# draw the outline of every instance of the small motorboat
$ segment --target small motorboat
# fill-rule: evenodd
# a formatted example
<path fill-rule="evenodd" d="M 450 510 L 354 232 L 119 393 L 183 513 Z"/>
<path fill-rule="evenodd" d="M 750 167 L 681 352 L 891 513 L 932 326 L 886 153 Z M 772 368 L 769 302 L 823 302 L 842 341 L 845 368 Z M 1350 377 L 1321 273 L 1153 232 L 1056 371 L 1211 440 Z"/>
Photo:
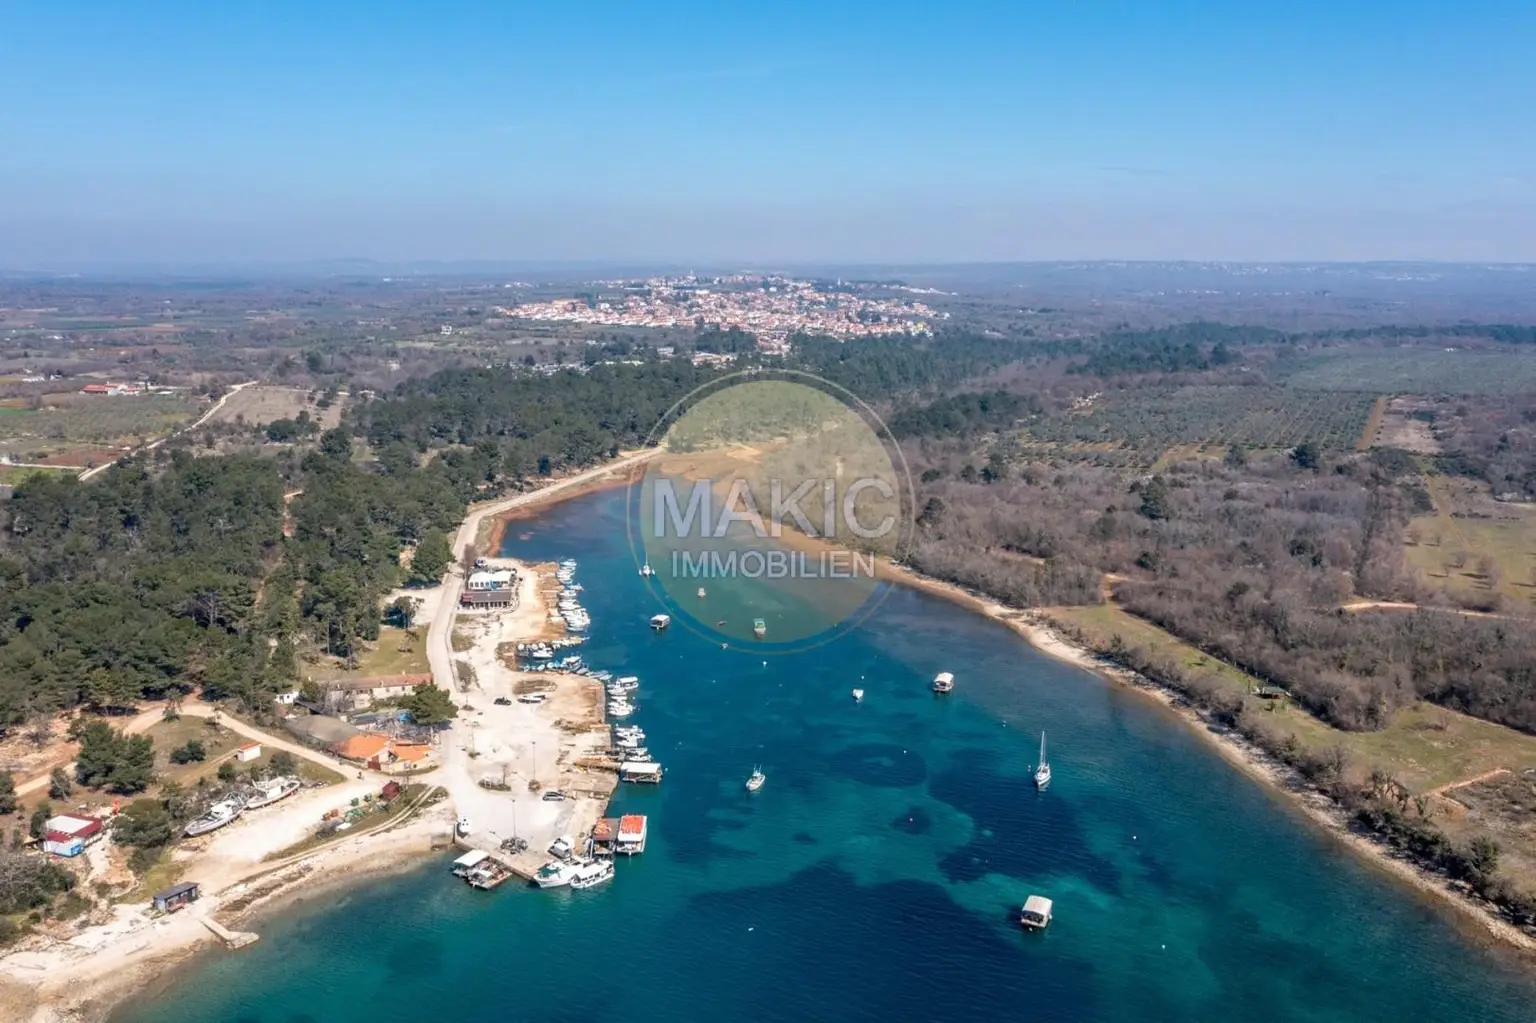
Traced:
<path fill-rule="evenodd" d="M 864 694 L 864 690 L 860 688 L 852 689 L 852 695 L 855 702 L 857 703 L 862 701 Z"/>
<path fill-rule="evenodd" d="M 941 672 L 935 678 L 932 684 L 932 690 L 936 693 L 947 693 L 952 691 L 954 687 L 954 677 L 952 673 L 946 672 Z"/>
<path fill-rule="evenodd" d="M 639 570 L 639 574 L 644 577 L 649 577 L 655 575 L 655 570 L 646 561 Z"/>
<path fill-rule="evenodd" d="M 705 588 L 701 587 L 697 590 L 697 598 L 702 599 L 706 597 L 706 592 Z"/>
<path fill-rule="evenodd" d="M 670 624 L 671 620 L 670 616 L 666 614 L 656 614 L 650 620 L 650 625 L 653 630 L 659 632 L 666 630 Z"/>
<path fill-rule="evenodd" d="M 746 784 L 747 791 L 754 792 L 760 789 L 766 781 L 766 777 L 759 767 L 755 767 Z"/>
<path fill-rule="evenodd" d="M 766 633 L 766 623 L 762 618 L 754 619 L 752 631 L 755 637 L 759 639 L 763 638 Z"/>

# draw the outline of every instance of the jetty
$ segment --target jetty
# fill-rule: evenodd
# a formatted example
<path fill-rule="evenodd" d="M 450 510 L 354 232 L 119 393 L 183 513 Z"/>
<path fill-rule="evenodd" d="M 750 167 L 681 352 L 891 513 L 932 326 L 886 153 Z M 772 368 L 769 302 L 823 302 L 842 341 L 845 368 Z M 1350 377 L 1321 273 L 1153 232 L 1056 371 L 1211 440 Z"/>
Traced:
<path fill-rule="evenodd" d="M 254 943 L 259 939 L 259 935 L 253 932 L 242 932 L 232 931 L 211 917 L 206 911 L 197 916 L 201 923 L 227 946 L 232 949 L 239 949 Z"/>

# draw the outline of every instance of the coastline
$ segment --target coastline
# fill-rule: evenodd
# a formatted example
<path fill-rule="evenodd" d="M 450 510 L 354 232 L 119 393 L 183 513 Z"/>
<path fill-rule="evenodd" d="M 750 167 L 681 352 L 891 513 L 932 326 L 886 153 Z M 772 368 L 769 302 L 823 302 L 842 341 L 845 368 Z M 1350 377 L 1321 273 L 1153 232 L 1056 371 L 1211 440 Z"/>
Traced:
<path fill-rule="evenodd" d="M 1286 809 L 1299 813 L 1366 863 L 1453 912 L 1458 924 L 1471 925 L 1477 938 L 1496 940 L 1536 964 L 1536 940 L 1456 888 L 1445 878 L 1405 858 L 1381 842 L 1352 828 L 1345 812 L 1328 797 L 1312 788 L 1297 772 L 1235 732 L 1204 716 L 1175 690 L 1103 658 L 1063 635 L 1044 611 L 1013 608 L 954 584 L 899 566 L 882 556 L 876 558 L 876 578 L 942 598 L 1009 627 L 1041 653 L 1098 675 L 1102 679 L 1160 704 L 1223 758 L 1281 800 Z M 550 494 L 547 501 L 530 502 L 496 519 L 495 535 L 499 545 L 506 523 L 529 516 L 529 510 L 615 486 L 629 478 L 628 472 L 622 479 L 597 480 L 564 493 Z M 779 540 L 796 549 L 817 550 L 826 542 L 787 529 Z"/>
<path fill-rule="evenodd" d="M 292 905 L 354 884 L 413 869 L 440 850 L 436 837 L 452 827 L 441 805 L 424 807 L 408 820 L 386 824 L 379 831 L 340 841 L 289 861 L 262 868 L 205 897 L 206 908 L 199 905 L 156 921 L 148 933 L 133 933 L 90 950 L 74 949 L 62 963 L 36 967 L 36 981 L 22 968 L 10 967 L 0 979 L 0 1017 L 33 1023 L 100 1023 L 127 1000 L 165 983 L 172 972 L 185 963 L 218 947 L 220 942 L 202 922 L 204 915 L 218 919 L 232 931 L 239 931 Z"/>
<path fill-rule="evenodd" d="M 1111 662 L 1063 636 L 1043 611 L 1012 608 L 960 587 L 877 558 L 876 578 L 936 596 L 1007 626 L 1041 652 L 1161 704 L 1231 764 L 1262 785 L 1289 811 L 1297 811 L 1364 861 L 1444 908 L 1453 908 L 1467 935 L 1516 949 L 1529 961 L 1536 961 L 1536 940 L 1464 895 L 1444 879 L 1352 829 L 1343 811 L 1293 771 L 1237 734 L 1207 719 L 1174 690 Z M 136 942 L 122 941 L 74 957 L 36 982 L 15 968 L 0 971 L 0 1017 L 33 1023 L 98 1023 L 130 998 L 153 998 L 177 968 L 214 948 L 217 941 L 192 912 L 183 912 L 158 923 L 155 932 Z M 441 849 L 436 840 L 452 827 L 452 814 L 441 804 L 424 808 L 409 820 L 314 851 L 298 860 L 256 872 L 213 894 L 233 904 L 214 908 L 233 929 L 243 928 L 295 905 L 355 885 L 415 869 Z M 656 450 L 652 448 L 528 493 L 490 502 L 469 511 L 460 534 L 473 536 L 487 555 L 495 556 L 509 525 L 572 499 L 626 484 Z M 817 540 L 789 533 L 786 542 L 815 545 Z"/>
<path fill-rule="evenodd" d="M 1439 907 L 1454 909 L 1459 923 L 1472 925 L 1476 937 L 1498 941 L 1536 964 L 1536 940 L 1453 886 L 1447 879 L 1397 854 L 1394 850 L 1352 828 L 1345 812 L 1325 795 L 1312 788 L 1299 773 L 1235 732 L 1206 717 L 1178 692 L 1143 675 L 1109 661 L 1063 636 L 1044 611 L 1012 608 L 943 581 L 881 562 L 882 577 L 952 602 L 1010 627 L 1040 652 L 1093 673 L 1110 682 L 1159 703 L 1227 761 L 1283 800 L 1285 807 L 1298 812 L 1369 865 L 1435 901 Z"/>

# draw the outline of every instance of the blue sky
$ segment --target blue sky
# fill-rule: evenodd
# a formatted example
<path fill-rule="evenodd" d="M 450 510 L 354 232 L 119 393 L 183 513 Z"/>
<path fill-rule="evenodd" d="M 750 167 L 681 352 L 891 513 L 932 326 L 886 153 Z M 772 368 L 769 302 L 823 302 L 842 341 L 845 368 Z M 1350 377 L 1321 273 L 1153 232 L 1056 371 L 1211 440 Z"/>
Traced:
<path fill-rule="evenodd" d="M 383 259 L 881 261 L 1120 258 L 1536 260 L 1536 3 L 1187 2 L 639 4 L 403 3 L 13 3 L 0 22 L 0 265 L 293 260 L 359 256 Z"/>

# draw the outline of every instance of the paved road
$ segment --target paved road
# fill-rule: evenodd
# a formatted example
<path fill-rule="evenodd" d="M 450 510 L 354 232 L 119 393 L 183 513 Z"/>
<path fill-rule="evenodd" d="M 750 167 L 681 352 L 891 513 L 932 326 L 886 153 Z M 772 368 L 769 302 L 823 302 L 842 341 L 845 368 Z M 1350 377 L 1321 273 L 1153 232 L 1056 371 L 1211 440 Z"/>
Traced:
<path fill-rule="evenodd" d="M 451 692 L 455 691 L 451 633 L 464 579 L 459 564 L 467 547 L 473 542 L 483 519 L 546 500 L 552 495 L 644 462 L 657 455 L 660 449 L 648 449 L 615 460 L 598 467 L 558 481 L 536 491 L 489 503 L 472 509 L 456 535 L 453 544 L 454 560 L 445 578 L 436 613 L 428 628 L 426 644 L 429 661 L 435 684 Z M 453 745 L 445 742 L 445 758 L 447 749 Z"/>

